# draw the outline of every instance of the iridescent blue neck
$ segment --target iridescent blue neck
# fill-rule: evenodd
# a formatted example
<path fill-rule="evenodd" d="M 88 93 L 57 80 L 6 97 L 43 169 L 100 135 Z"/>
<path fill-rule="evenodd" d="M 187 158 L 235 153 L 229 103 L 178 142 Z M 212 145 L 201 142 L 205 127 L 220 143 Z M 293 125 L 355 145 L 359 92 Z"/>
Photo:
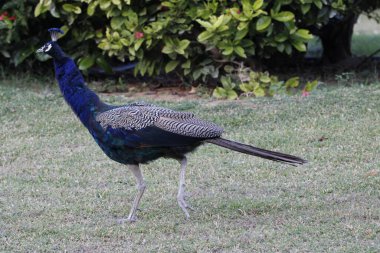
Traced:
<path fill-rule="evenodd" d="M 94 114 L 106 105 L 100 101 L 99 97 L 91 90 L 86 86 L 83 77 L 72 59 L 68 57 L 63 57 L 65 58 L 55 59 L 54 61 L 56 76 L 56 78 L 58 81 L 60 89 L 66 101 L 71 107 L 74 112 L 85 126 L 88 126 L 93 118 L 94 118 Z"/>

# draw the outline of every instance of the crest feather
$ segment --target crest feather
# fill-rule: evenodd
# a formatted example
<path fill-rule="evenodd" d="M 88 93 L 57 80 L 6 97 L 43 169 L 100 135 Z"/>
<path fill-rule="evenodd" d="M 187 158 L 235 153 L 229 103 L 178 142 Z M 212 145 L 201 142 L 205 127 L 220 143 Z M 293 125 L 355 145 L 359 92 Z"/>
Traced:
<path fill-rule="evenodd" d="M 47 30 L 50 32 L 50 33 L 52 41 L 57 41 L 58 39 L 59 34 L 64 34 L 64 33 L 61 29 L 57 28 L 51 28 Z"/>

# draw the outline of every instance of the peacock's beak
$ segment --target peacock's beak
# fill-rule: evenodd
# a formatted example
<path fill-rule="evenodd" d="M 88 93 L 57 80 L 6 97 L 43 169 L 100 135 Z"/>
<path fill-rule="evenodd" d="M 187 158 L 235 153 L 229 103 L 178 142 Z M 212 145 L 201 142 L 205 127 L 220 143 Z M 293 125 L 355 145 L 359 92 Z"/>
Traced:
<path fill-rule="evenodd" d="M 43 53 L 44 51 L 43 50 L 44 46 L 43 46 L 37 50 L 36 53 Z"/>

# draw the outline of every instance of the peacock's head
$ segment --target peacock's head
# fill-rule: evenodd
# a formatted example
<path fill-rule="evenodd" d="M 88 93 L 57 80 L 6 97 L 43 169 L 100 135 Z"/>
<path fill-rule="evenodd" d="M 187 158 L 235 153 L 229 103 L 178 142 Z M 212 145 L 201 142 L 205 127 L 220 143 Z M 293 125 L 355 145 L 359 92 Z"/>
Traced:
<path fill-rule="evenodd" d="M 35 52 L 40 53 L 44 53 L 49 55 L 53 57 L 54 58 L 59 58 L 63 56 L 64 54 L 61 49 L 56 42 L 59 34 L 63 34 L 64 33 L 61 29 L 57 28 L 51 28 L 47 30 L 50 32 L 50 33 L 52 40 L 46 43 L 40 48 Z"/>

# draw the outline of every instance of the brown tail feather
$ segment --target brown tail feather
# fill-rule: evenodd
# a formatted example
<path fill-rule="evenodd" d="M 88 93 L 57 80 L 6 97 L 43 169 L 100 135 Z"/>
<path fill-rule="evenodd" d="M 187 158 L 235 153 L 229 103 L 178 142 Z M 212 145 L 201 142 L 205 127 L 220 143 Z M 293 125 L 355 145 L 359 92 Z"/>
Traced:
<path fill-rule="evenodd" d="M 210 143 L 226 148 L 243 153 L 271 160 L 273 161 L 285 163 L 296 166 L 296 165 L 301 164 L 307 163 L 307 161 L 301 158 L 294 156 L 277 152 L 262 149 L 248 145 L 229 140 L 221 138 L 214 139 L 209 139 L 205 141 Z"/>

